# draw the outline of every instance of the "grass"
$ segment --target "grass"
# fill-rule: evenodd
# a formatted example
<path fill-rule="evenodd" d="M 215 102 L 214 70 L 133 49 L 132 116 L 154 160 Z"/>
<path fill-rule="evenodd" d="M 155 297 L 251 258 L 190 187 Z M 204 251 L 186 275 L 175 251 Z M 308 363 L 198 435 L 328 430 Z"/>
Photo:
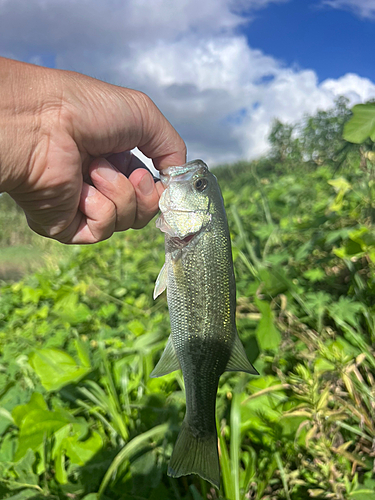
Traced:
<path fill-rule="evenodd" d="M 51 261 L 52 256 L 50 251 L 42 252 L 40 248 L 30 245 L 18 245 L 10 247 L 0 248 L 0 281 L 17 281 L 26 275 L 36 271 L 40 269 L 46 265 L 46 261 Z M 56 256 L 55 260 L 57 263 L 60 257 Z"/>
<path fill-rule="evenodd" d="M 70 247 L 65 246 L 55 241 L 45 238 L 34 233 L 28 226 L 23 213 L 7 194 L 0 194 L 0 281 L 7 282 L 16 282 L 26 275 L 37 271 L 47 267 L 56 267 L 62 259 L 70 255 L 71 251 Z"/>

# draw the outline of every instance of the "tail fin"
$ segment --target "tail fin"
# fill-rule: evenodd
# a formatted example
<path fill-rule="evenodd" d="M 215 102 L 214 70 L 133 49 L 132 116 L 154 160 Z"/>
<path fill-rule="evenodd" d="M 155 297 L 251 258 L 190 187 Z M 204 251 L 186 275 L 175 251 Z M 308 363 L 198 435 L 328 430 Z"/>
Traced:
<path fill-rule="evenodd" d="M 220 474 L 217 439 L 216 430 L 212 434 L 201 437 L 196 437 L 188 422 L 184 420 L 172 454 L 168 469 L 168 475 L 172 477 L 178 477 L 191 474 L 197 474 L 204 479 L 210 482 L 216 487 L 220 488 Z"/>

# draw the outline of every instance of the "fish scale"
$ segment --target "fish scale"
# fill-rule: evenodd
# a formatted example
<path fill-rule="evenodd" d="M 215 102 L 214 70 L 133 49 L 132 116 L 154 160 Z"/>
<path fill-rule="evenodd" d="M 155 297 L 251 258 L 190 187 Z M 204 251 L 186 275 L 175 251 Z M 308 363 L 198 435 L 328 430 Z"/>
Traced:
<path fill-rule="evenodd" d="M 171 334 L 164 353 L 151 375 L 155 377 L 164 375 L 178 369 L 182 369 L 186 395 L 186 414 L 170 460 L 168 473 L 172 478 L 195 473 L 219 488 L 220 476 L 215 417 L 215 403 L 219 380 L 224 371 L 243 371 L 254 374 L 258 373 L 248 360 L 237 333 L 235 321 L 236 293 L 229 230 L 222 195 L 215 176 L 209 171 L 207 165 L 199 159 L 179 167 L 171 167 L 162 172 L 161 178 L 165 188 L 159 203 L 161 214 L 156 224 L 165 234 L 165 263 L 157 279 L 154 294 L 155 299 L 166 287 L 171 326 Z"/>

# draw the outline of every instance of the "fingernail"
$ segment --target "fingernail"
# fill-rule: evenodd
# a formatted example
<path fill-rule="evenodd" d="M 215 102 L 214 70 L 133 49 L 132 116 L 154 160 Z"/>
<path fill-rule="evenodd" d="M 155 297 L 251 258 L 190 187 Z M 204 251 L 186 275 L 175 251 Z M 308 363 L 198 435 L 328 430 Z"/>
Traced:
<path fill-rule="evenodd" d="M 138 187 L 141 193 L 145 196 L 146 196 L 150 195 L 153 191 L 154 187 L 154 183 L 153 179 L 150 174 L 145 174 L 142 178 L 138 185 Z"/>
<path fill-rule="evenodd" d="M 97 172 L 103 179 L 113 182 L 117 177 L 118 176 L 118 172 L 109 162 L 104 159 L 101 159 L 98 165 Z"/>

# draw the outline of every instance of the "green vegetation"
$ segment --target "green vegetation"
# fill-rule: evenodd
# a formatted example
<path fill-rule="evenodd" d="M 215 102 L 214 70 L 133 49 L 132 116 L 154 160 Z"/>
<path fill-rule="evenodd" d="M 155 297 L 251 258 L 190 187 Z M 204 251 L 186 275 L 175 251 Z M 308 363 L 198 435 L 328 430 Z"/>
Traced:
<path fill-rule="evenodd" d="M 24 275 L 46 266 L 53 267 L 57 265 L 63 256 L 68 255 L 69 251 L 66 246 L 62 245 L 55 241 L 40 237 L 34 233 L 28 228 L 23 211 L 19 208 L 7 194 L 0 194 L 0 280 L 13 281 L 21 279 Z"/>
<path fill-rule="evenodd" d="M 222 187 L 230 223 L 237 284 L 237 324 L 249 358 L 261 374 L 258 378 L 239 373 L 223 374 L 216 403 L 223 487 L 217 492 L 196 476 L 174 479 L 166 476 L 167 465 L 184 413 L 184 387 L 180 371 L 155 380 L 149 378 L 170 333 L 165 295 L 152 301 L 153 284 L 164 260 L 163 235 L 151 224 L 144 230 L 117 234 L 106 242 L 90 247 L 69 248 L 57 267 L 55 249 L 53 265 L 24 276 L 20 281 L 4 281 L 0 293 L 0 498 L 15 500 L 121 500 L 125 499 L 202 500 L 304 500 L 308 499 L 369 500 L 375 497 L 374 453 L 375 431 L 375 354 L 375 182 L 371 140 L 361 136 L 359 146 L 346 143 L 340 136 L 350 115 L 342 99 L 333 110 L 309 118 L 295 128 L 301 133 L 295 137 L 292 128 L 277 121 L 271 134 L 272 156 L 249 164 L 243 163 L 215 170 Z M 325 130 L 331 136 L 329 153 L 321 141 Z M 0 241 L 3 247 L 12 243 L 3 236 Z M 41 245 L 35 238 L 24 244 Z"/>

